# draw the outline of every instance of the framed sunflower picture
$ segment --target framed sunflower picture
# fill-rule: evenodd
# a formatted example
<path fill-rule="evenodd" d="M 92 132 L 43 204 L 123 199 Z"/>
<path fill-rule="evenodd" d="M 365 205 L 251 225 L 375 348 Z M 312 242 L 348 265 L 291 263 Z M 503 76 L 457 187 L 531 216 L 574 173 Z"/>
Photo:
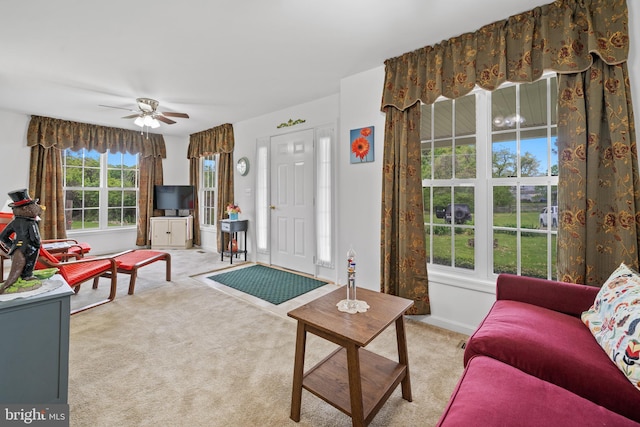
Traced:
<path fill-rule="evenodd" d="M 353 164 L 359 163 L 374 162 L 374 126 L 364 127 L 365 128 L 353 129 L 350 132 L 350 162 Z"/>

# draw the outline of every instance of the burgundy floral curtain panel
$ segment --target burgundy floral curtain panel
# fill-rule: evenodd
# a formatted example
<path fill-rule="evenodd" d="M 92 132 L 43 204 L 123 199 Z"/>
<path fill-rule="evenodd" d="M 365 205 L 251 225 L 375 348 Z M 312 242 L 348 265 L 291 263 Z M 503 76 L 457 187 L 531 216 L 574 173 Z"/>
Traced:
<path fill-rule="evenodd" d="M 27 132 L 27 144 L 31 149 L 29 189 L 32 196 L 40 199 L 40 203 L 47 206 L 41 226 L 43 239 L 66 238 L 66 231 L 62 174 L 62 166 L 61 151 L 70 148 L 74 150 L 88 149 L 104 153 L 108 150 L 112 152 L 127 152 L 140 155 L 141 182 L 136 244 L 148 241 L 148 216 L 150 211 L 148 206 L 153 204 L 153 191 L 149 191 L 143 182 L 147 177 L 162 178 L 162 158 L 166 158 L 166 149 L 163 136 L 156 134 L 142 134 L 137 131 L 106 127 L 32 115 Z"/>
<path fill-rule="evenodd" d="M 234 182 L 233 178 L 234 170 L 233 153 L 220 153 L 218 165 L 218 171 L 219 181 L 217 199 L 217 219 L 223 218 L 227 205 L 235 201 L 234 196 Z M 218 221 L 218 235 L 222 234 L 224 242 L 222 242 L 218 238 L 218 251 L 220 252 L 227 246 L 229 235 L 228 233 L 221 233 L 220 228 L 220 224 Z"/>
<path fill-rule="evenodd" d="M 419 127 L 421 109 L 418 103 L 402 111 L 392 108 L 387 109 L 385 128 L 382 193 L 382 224 L 381 239 L 384 243 L 381 247 L 381 291 L 413 300 L 414 304 L 407 314 L 430 314 L 430 308 L 428 291 L 421 177 L 421 157 Z"/>
<path fill-rule="evenodd" d="M 628 95 L 629 80 L 624 71 L 629 49 L 627 4 L 625 0 L 560 0 L 485 26 L 473 33 L 468 33 L 385 61 L 385 78 L 381 109 L 388 112 L 394 109 L 404 111 L 417 103 L 431 104 L 439 97 L 457 98 L 469 93 L 476 85 L 490 91 L 505 82 L 531 82 L 537 80 L 546 69 L 560 73 L 566 89 L 578 94 L 578 80 L 571 82 L 570 74 L 577 79 L 589 80 L 594 72 L 607 76 L 600 87 L 608 96 L 603 99 L 608 125 L 597 126 L 604 133 L 592 133 L 590 126 L 599 119 L 591 114 L 600 114 L 592 102 L 600 102 L 593 96 L 584 96 L 584 106 L 571 105 L 559 97 L 559 115 L 566 114 L 558 124 L 559 144 L 575 154 L 581 151 L 579 139 L 585 139 L 582 134 L 571 140 L 560 141 L 583 128 L 588 136 L 589 150 L 602 155 L 623 144 L 629 153 L 636 153 L 632 106 Z M 581 226 L 565 221 L 559 223 L 558 244 L 559 253 L 558 276 L 564 280 L 596 284 L 601 283 L 600 278 L 607 277 L 620 262 L 626 260 L 633 266 L 638 266 L 637 224 L 625 229 L 619 221 L 631 215 L 640 224 L 638 205 L 637 169 L 630 155 L 625 160 L 612 162 L 605 158 L 596 167 L 593 159 L 580 167 L 587 169 L 572 169 L 577 164 L 561 161 L 558 192 L 560 215 L 582 209 L 574 218 L 601 211 L 608 221 L 590 221 Z M 614 208 L 614 215 L 606 217 L 607 201 L 601 208 L 588 205 L 607 199 L 611 189 L 591 176 L 602 176 L 602 168 L 615 169 L 617 177 L 627 176 L 625 214 L 620 205 Z M 385 155 L 398 144 L 385 136 Z M 592 238 L 597 227 L 604 245 L 598 248 Z M 402 264 L 407 261 L 400 258 L 380 261 Z M 382 212 L 390 210 L 383 195 Z M 610 228 L 613 216 L 618 220 L 616 228 Z M 393 242 L 382 240 L 382 247 L 392 246 Z M 394 289 L 383 281 L 382 288 Z M 582 239 L 580 243 L 567 241 L 569 239 Z M 616 234 L 612 240 L 601 237 Z M 617 239 L 623 234 L 628 235 L 623 240 Z M 395 221 L 403 221 L 402 217 L 396 216 Z M 586 173 L 579 178 L 574 173 Z M 399 162 L 392 167 L 402 167 Z M 384 255 L 393 251 L 383 250 Z M 383 221 L 382 227 L 390 226 Z"/>
<path fill-rule="evenodd" d="M 136 245 L 141 246 L 148 246 L 151 244 L 150 227 L 150 218 L 154 216 L 163 216 L 164 212 L 160 210 L 153 210 L 154 201 L 154 185 L 163 185 L 163 177 L 162 158 L 159 156 L 140 157 L 140 176 L 139 189 L 138 212 Z"/>
<path fill-rule="evenodd" d="M 31 148 L 30 161 L 29 188 L 29 193 L 32 197 L 40 199 L 40 204 L 46 207 L 42 215 L 42 220 L 40 223 L 40 231 L 44 239 L 51 239 L 66 238 L 66 225 L 64 207 L 64 198 L 62 190 L 62 181 L 63 175 L 60 155 L 60 151 L 55 148 L 45 148 L 39 145 Z"/>
<path fill-rule="evenodd" d="M 593 66 L 585 72 L 559 76 L 559 201 L 558 269 L 563 281 L 599 286 L 606 281 L 612 271 L 623 262 L 637 270 L 640 233 L 640 185 L 638 171 L 638 157 L 628 75 L 626 64 L 609 65 L 595 56 Z"/>
<path fill-rule="evenodd" d="M 197 196 L 194 201 L 193 212 L 193 244 L 197 246 L 201 245 L 200 225 L 199 212 L 199 201 Z M 189 180 L 190 184 L 197 188 L 200 182 L 200 177 L 199 158 L 189 158 Z"/>
<path fill-rule="evenodd" d="M 235 144 L 233 126 L 227 123 L 192 135 L 190 137 L 190 143 L 188 149 L 187 157 L 190 161 L 190 178 L 192 185 L 200 186 L 199 173 L 196 169 L 199 168 L 199 158 L 208 156 L 214 154 L 219 154 L 218 170 L 218 193 L 216 219 L 222 218 L 228 203 L 233 202 L 234 192 L 234 183 L 233 152 Z M 194 220 L 194 241 L 200 242 L 200 234 L 199 223 Z"/>

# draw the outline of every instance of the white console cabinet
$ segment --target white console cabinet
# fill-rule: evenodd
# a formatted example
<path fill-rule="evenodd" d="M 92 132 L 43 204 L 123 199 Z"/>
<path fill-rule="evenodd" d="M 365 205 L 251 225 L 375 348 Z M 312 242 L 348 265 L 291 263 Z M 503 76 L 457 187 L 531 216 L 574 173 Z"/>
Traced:
<path fill-rule="evenodd" d="M 187 216 L 183 217 L 151 217 L 151 249 L 182 249 L 191 248 L 193 244 L 193 216 Z"/>

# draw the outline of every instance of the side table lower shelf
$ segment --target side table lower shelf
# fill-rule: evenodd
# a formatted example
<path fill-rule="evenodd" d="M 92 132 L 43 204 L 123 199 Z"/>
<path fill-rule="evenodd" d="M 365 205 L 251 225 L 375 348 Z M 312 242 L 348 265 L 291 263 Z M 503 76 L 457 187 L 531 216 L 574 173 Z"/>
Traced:
<path fill-rule="evenodd" d="M 370 422 L 398 385 L 404 378 L 407 372 L 406 366 L 361 348 L 359 352 L 364 417 L 366 425 Z M 347 356 L 347 349 L 340 347 L 304 374 L 302 387 L 348 415 L 352 417 L 351 410 Z"/>
<path fill-rule="evenodd" d="M 247 251 L 245 250 L 238 250 L 234 251 L 228 250 L 223 250 L 221 254 L 221 261 L 223 261 L 225 256 L 231 257 L 230 262 L 232 265 L 234 256 L 237 259 L 239 255 L 244 255 L 244 261 L 248 260 L 247 259 Z"/>

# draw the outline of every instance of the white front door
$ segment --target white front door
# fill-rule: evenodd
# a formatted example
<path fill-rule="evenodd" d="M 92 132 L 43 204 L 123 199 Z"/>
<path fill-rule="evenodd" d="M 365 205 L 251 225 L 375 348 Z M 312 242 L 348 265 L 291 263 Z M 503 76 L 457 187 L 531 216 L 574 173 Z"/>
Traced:
<path fill-rule="evenodd" d="M 314 133 L 312 129 L 274 137 L 270 141 L 271 164 L 270 193 L 271 264 L 309 274 L 314 274 L 314 261 L 315 245 L 314 222 Z"/>

